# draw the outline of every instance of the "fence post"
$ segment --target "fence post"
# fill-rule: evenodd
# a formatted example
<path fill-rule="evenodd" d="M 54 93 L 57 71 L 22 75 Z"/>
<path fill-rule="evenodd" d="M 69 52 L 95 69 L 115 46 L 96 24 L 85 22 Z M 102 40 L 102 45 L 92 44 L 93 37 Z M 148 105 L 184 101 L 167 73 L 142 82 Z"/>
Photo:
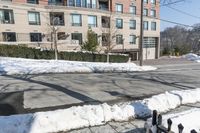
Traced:
<path fill-rule="evenodd" d="M 184 128 L 182 124 L 179 124 L 178 127 L 179 133 L 182 133 Z"/>
<path fill-rule="evenodd" d="M 172 121 L 173 120 L 169 119 L 167 120 L 168 128 L 168 132 L 171 131 Z"/>
<path fill-rule="evenodd" d="M 157 123 L 157 111 L 155 110 L 153 110 L 152 123 L 152 124 L 154 127 Z"/>
<path fill-rule="evenodd" d="M 191 133 L 198 133 L 194 130 L 195 129 L 191 130 Z"/>
<path fill-rule="evenodd" d="M 158 116 L 157 126 L 162 125 L 162 115 L 160 113 Z M 161 130 L 157 130 L 157 133 L 161 133 Z"/>

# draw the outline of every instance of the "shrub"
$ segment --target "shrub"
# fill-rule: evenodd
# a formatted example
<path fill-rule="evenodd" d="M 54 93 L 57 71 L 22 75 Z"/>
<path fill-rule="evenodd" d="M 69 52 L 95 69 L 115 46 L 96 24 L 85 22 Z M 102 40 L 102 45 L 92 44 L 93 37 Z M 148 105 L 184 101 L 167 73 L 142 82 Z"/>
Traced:
<path fill-rule="evenodd" d="M 54 51 L 42 51 L 39 49 L 29 48 L 25 46 L 27 45 L 18 46 L 20 45 L 0 45 L 0 56 L 9 57 L 16 57 L 34 59 L 54 59 Z M 97 62 L 106 62 L 106 55 L 104 54 L 89 53 L 85 52 L 86 53 L 80 52 L 59 52 L 58 54 L 58 58 L 62 60 L 80 61 Z M 117 62 L 121 63 L 123 62 L 127 62 L 129 57 L 124 55 L 110 55 L 110 62 Z"/>

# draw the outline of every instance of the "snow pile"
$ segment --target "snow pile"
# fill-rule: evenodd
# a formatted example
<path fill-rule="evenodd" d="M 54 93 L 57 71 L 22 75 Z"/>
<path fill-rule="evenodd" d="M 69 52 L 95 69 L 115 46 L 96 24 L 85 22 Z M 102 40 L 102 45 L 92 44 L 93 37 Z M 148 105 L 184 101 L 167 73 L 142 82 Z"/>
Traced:
<path fill-rule="evenodd" d="M 45 133 L 54 132 L 65 131 L 78 128 L 92 126 L 105 124 L 108 121 L 114 120 L 118 121 L 127 119 L 134 116 L 134 111 L 133 107 L 129 105 L 125 105 L 119 106 L 118 105 L 110 106 L 106 104 L 101 104 L 103 105 L 92 105 L 73 107 L 68 109 L 60 110 L 45 112 L 40 112 L 33 114 L 20 115 L 6 116 L 0 116 L 0 133 Z"/>
<path fill-rule="evenodd" d="M 184 126 L 183 133 L 190 133 L 190 131 L 194 129 L 195 130 L 198 132 L 200 128 L 200 122 L 199 124 L 200 118 L 200 110 L 199 108 L 196 108 L 189 110 L 174 114 L 163 115 L 162 118 L 162 126 L 163 124 L 166 128 L 167 126 L 167 119 L 171 118 L 173 125 L 172 123 L 172 127 L 171 130 L 176 133 L 178 133 L 178 126 L 180 123 Z M 149 127 L 152 127 L 151 120 L 152 119 L 148 119 L 146 123 L 147 125 L 145 126 Z"/>
<path fill-rule="evenodd" d="M 200 56 L 197 55 L 192 53 L 190 53 L 183 56 L 183 58 L 185 58 L 189 60 L 194 61 L 200 63 Z"/>
<path fill-rule="evenodd" d="M 14 133 L 12 132 L 19 133 L 25 132 L 34 133 L 43 133 L 65 131 L 85 127 L 105 124 L 106 122 L 114 120 L 115 121 L 124 121 L 135 118 L 144 117 L 150 116 L 153 110 L 158 110 L 158 112 L 165 112 L 175 108 L 181 104 L 192 103 L 200 102 L 200 88 L 190 90 L 176 90 L 153 96 L 151 98 L 147 98 L 143 100 L 136 101 L 118 104 L 113 105 L 109 105 L 105 103 L 100 105 L 89 105 L 73 107 L 66 109 L 59 110 L 46 112 L 40 112 L 32 114 L 17 115 L 9 116 L 0 116 L 0 133 Z"/>
<path fill-rule="evenodd" d="M 154 67 L 148 66 L 140 67 L 133 63 L 103 63 L 87 62 L 71 61 L 57 60 L 59 61 L 53 60 L 36 60 L 32 59 L 14 58 L 4 57 L 0 57 L 0 74 L 5 74 L 9 75 L 16 74 L 31 74 L 50 73 L 56 73 L 75 72 L 126 72 L 141 71 L 156 70 L 156 68 Z"/>

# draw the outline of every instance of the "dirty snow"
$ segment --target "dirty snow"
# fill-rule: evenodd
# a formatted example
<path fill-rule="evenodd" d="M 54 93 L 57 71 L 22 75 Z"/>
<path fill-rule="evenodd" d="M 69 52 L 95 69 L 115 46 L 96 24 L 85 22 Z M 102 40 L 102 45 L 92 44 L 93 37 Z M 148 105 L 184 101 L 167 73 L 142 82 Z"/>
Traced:
<path fill-rule="evenodd" d="M 192 103 L 200 102 L 200 88 L 189 90 L 176 90 L 168 92 L 153 96 L 151 98 L 147 98 L 143 100 L 136 101 L 117 104 L 113 105 L 109 105 L 105 103 L 104 104 L 96 105 L 75 106 L 67 109 L 58 110 L 46 112 L 39 112 L 31 114 L 18 115 L 6 116 L 0 116 L 0 133 L 27 133 L 25 132 L 34 133 L 44 133 L 53 132 L 66 131 L 79 128 L 84 127 L 99 125 L 105 124 L 106 122 L 114 120 L 115 121 L 123 121 L 127 120 L 141 117 L 143 118 L 151 115 L 153 110 L 158 110 L 159 113 L 168 111 L 177 107 L 181 105 L 181 104 Z M 195 115 L 199 116 L 199 112 L 194 112 Z M 188 117 L 182 117 L 185 119 Z M 200 125 L 197 121 L 198 126 Z M 184 125 L 187 126 L 187 124 Z"/>
<path fill-rule="evenodd" d="M 77 72 L 81 72 L 79 73 L 86 72 L 124 72 L 143 71 L 156 70 L 156 68 L 151 66 L 146 66 L 140 67 L 133 63 L 106 63 L 86 62 L 74 61 L 54 60 L 36 60 L 32 59 L 14 58 L 4 57 L 0 57 L 0 74 L 5 74 L 9 75 L 18 74 L 32 74 L 51 73 L 58 73 Z"/>

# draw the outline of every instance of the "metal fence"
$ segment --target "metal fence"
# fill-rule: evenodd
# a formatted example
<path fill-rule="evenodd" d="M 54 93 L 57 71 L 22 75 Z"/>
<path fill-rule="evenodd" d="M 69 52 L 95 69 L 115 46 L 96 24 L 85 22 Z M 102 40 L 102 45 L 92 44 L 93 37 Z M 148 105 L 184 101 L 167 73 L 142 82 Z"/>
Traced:
<path fill-rule="evenodd" d="M 167 122 L 167 127 L 163 126 L 162 123 L 162 115 L 157 113 L 157 111 L 155 110 L 153 111 L 152 120 L 152 126 L 156 128 L 155 129 L 154 131 L 149 130 L 151 131 L 147 131 L 147 132 L 154 133 L 176 133 L 171 130 L 171 128 L 173 123 L 171 119 L 168 119 Z M 184 129 L 184 127 L 181 123 L 176 127 L 178 128 L 178 132 L 181 133 L 183 133 Z M 198 132 L 193 129 L 190 133 L 196 133 Z"/>

